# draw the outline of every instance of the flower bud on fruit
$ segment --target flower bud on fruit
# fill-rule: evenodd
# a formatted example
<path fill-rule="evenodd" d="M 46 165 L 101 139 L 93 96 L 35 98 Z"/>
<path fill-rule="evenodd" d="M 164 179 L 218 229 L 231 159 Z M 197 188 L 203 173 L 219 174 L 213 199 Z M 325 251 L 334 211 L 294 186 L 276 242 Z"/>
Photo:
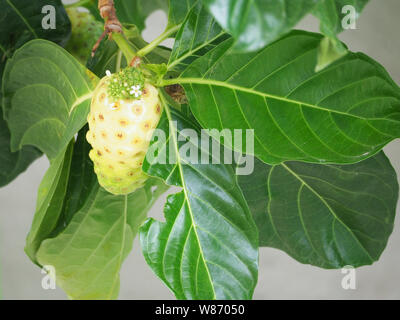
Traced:
<path fill-rule="evenodd" d="M 142 165 L 154 130 L 159 122 L 162 111 L 157 89 L 145 80 L 140 71 L 134 68 L 127 68 L 112 76 L 108 71 L 106 76 L 101 80 L 93 94 L 90 111 L 88 116 L 89 130 L 87 134 L 87 140 L 93 148 L 89 155 L 94 164 L 94 169 L 97 175 L 100 185 L 113 194 L 127 194 L 132 192 L 143 185 L 147 177 L 142 171 Z"/>

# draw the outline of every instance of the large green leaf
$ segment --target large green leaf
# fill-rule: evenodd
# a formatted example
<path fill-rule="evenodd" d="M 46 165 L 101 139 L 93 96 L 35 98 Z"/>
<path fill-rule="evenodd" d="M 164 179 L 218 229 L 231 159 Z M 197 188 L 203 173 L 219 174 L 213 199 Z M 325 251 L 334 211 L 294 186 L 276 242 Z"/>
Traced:
<path fill-rule="evenodd" d="M 167 141 L 154 139 L 150 147 L 158 150 L 157 156 L 149 162 L 148 155 L 142 169 L 149 174 L 162 178 L 167 184 L 181 187 L 183 191 L 169 196 L 164 209 L 166 222 L 149 219 L 140 230 L 140 240 L 145 259 L 156 274 L 174 293 L 178 299 L 250 299 L 257 281 L 258 252 L 257 247 L 257 230 L 242 194 L 238 186 L 231 166 L 220 164 L 193 164 L 183 154 L 183 148 L 188 138 L 182 130 L 194 130 L 199 133 L 198 127 L 167 106 L 165 99 L 162 97 L 165 111 L 158 128 L 166 133 Z M 196 144 L 189 139 L 189 144 L 198 152 Z M 166 164 L 162 164 L 163 151 L 166 151 Z M 210 156 L 207 150 L 203 150 L 206 156 Z"/>
<path fill-rule="evenodd" d="M 238 180 L 250 207 L 259 229 L 260 245 L 281 249 L 300 262 L 326 268 L 337 268 L 349 265 L 356 267 L 370 264 L 378 260 L 386 245 L 393 228 L 399 189 L 395 172 L 386 156 L 382 153 L 356 164 L 348 165 L 325 165 L 290 162 L 274 166 L 270 166 L 256 159 L 254 172 L 247 176 L 239 176 Z"/>
<path fill-rule="evenodd" d="M 228 39 L 202 57 L 196 60 L 176 79 L 164 80 L 163 85 L 178 83 L 184 86 L 193 114 L 204 128 L 231 129 L 254 129 L 254 154 L 265 162 L 273 164 L 288 160 L 301 160 L 309 162 L 334 163 L 353 163 L 369 157 L 381 150 L 384 145 L 400 136 L 400 90 L 380 64 L 360 53 L 350 53 L 321 72 L 314 72 L 318 47 L 322 37 L 317 34 L 300 31 L 295 31 L 256 53 L 246 54 L 236 54 L 229 52 L 234 42 Z M 249 152 L 244 144 L 242 151 L 238 146 L 234 146 L 237 152 Z"/>
<path fill-rule="evenodd" d="M 28 3 L 13 0 L 0 0 L 0 5 L 1 9 L 0 14 L 0 50 L 2 57 L 0 63 L 0 88 L 2 85 L 2 77 L 7 58 L 11 57 L 14 51 L 26 42 L 32 39 L 40 37 L 53 41 L 61 45 L 65 43 L 69 36 L 70 30 L 70 24 L 62 4 L 60 0 L 53 1 L 52 5 L 56 8 L 55 17 L 57 24 L 57 29 L 42 29 L 41 19 L 45 16 L 40 14 L 42 7 L 49 3 L 45 0 L 33 0 Z M 2 102 L 0 102 L 0 186 L 4 186 L 10 182 L 28 167 L 32 161 L 39 157 L 41 153 L 36 148 L 29 146 L 23 147 L 20 151 L 12 152 L 10 146 L 10 133 L 6 122 L 3 117 Z"/>
<path fill-rule="evenodd" d="M 219 43 L 227 38 L 228 36 L 221 28 L 200 2 L 193 7 L 182 24 L 176 36 L 173 49 L 168 64 L 168 68 L 169 70 L 173 69 L 181 72 L 184 69 L 192 62 L 196 59 L 212 49 Z"/>
<path fill-rule="evenodd" d="M 45 153 L 51 159 L 56 157 L 65 147 L 77 131 L 86 123 L 86 119 L 89 108 L 92 92 L 97 82 L 97 77 L 85 68 L 63 49 L 51 42 L 43 40 L 32 40 L 16 51 L 13 57 L 7 63 L 3 79 L 3 99 L 5 115 L 11 134 L 11 150 L 15 151 L 26 145 L 33 145 Z"/>
<path fill-rule="evenodd" d="M 235 51 L 252 51 L 257 50 L 267 45 L 289 31 L 309 12 L 313 9 L 318 0 L 229 0 L 203 0 L 203 2 L 208 8 L 220 25 L 236 39 Z"/>
<path fill-rule="evenodd" d="M 38 208 L 27 243 L 28 252 L 33 252 L 36 262 L 41 265 L 51 265 L 55 267 L 57 283 L 72 299 L 101 299 L 116 298 L 119 290 L 119 271 L 123 260 L 131 249 L 133 240 L 150 207 L 154 202 L 167 188 L 160 180 L 150 179 L 144 187 L 127 196 L 115 196 L 107 192 L 98 185 L 96 176 L 93 171 L 93 166 L 88 156 L 90 146 L 85 139 L 86 128 L 79 133 L 75 146 L 71 164 L 64 175 L 65 165 L 68 158 L 57 157 L 52 164 L 42 183 L 38 198 Z"/>
<path fill-rule="evenodd" d="M 160 9 L 166 11 L 168 10 L 168 4 L 167 0 L 145 0 L 147 1 L 139 0 L 115 0 L 114 2 L 118 18 L 122 23 L 126 23 L 133 24 L 137 26 L 139 30 L 143 30 L 145 27 L 145 21 L 148 16 L 155 10 Z"/>
<path fill-rule="evenodd" d="M 32 261 L 37 263 L 36 254 L 41 243 L 44 239 L 48 238 L 56 227 L 63 209 L 64 197 L 65 199 L 69 175 L 73 148 L 73 143 L 70 143 L 65 152 L 61 152 L 56 158 L 52 160 L 50 166 L 41 182 L 38 191 L 36 209 L 31 228 L 26 240 L 25 251 Z"/>

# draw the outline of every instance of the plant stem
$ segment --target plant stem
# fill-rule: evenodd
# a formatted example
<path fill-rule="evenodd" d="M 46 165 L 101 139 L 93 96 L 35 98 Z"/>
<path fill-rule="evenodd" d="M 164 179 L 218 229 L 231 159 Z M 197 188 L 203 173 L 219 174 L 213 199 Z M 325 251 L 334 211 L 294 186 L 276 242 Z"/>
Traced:
<path fill-rule="evenodd" d="M 69 4 L 65 4 L 64 7 L 67 8 L 71 8 L 83 6 L 87 4 L 88 3 L 90 3 L 90 0 L 82 0 Z"/>
<path fill-rule="evenodd" d="M 159 83 L 157 84 L 162 87 L 170 85 L 178 84 L 179 80 L 175 78 L 171 78 L 173 79 L 161 79 Z"/>
<path fill-rule="evenodd" d="M 142 57 L 149 53 L 155 48 L 163 41 L 169 37 L 177 31 L 180 27 L 180 25 L 178 25 L 166 30 L 160 35 L 146 46 L 141 49 L 137 52 L 137 56 Z"/>
<path fill-rule="evenodd" d="M 112 38 L 116 43 L 124 55 L 126 59 L 128 64 L 136 55 L 134 48 L 122 33 L 112 33 Z"/>
<path fill-rule="evenodd" d="M 119 72 L 121 68 L 122 52 L 121 50 L 118 50 L 116 65 L 116 69 L 115 72 Z"/>

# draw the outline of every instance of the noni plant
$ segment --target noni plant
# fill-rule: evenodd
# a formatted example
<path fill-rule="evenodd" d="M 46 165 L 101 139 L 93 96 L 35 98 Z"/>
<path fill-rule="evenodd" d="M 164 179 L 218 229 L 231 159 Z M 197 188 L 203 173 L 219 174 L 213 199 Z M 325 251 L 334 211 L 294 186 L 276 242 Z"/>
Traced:
<path fill-rule="evenodd" d="M 381 65 L 363 53 L 351 52 L 336 36 L 361 13 L 368 0 L 230 0 L 116 0 L 82 1 L 64 6 L 60 1 L 31 0 L 27 1 L 0 1 L 1 47 L 0 186 L 5 186 L 42 154 L 51 162 L 38 190 L 36 208 L 24 251 L 35 265 L 55 271 L 55 281 L 71 299 L 114 299 L 118 297 L 120 281 L 119 271 L 136 237 L 148 265 L 178 299 L 251 299 L 257 282 L 259 247 L 272 247 L 282 250 L 299 262 L 327 269 L 370 265 L 379 259 L 392 233 L 399 191 L 396 174 L 382 148 L 400 136 L 400 89 Z M 148 44 L 141 36 L 146 17 L 158 8 L 167 11 L 168 23 L 165 31 Z M 148 217 L 147 213 L 155 201 L 171 187 L 179 189 L 168 196 L 164 206 L 164 222 Z M 321 33 L 292 30 L 307 13 L 320 19 Z M 174 38 L 172 49 L 161 45 L 167 38 Z"/>

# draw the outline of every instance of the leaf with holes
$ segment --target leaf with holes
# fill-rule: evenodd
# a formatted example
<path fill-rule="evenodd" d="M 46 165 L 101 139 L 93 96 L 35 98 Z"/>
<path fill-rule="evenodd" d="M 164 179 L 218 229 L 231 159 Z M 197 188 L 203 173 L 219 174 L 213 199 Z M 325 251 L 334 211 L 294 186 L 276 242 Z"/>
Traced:
<path fill-rule="evenodd" d="M 154 139 L 150 147 L 158 150 L 150 163 L 148 155 L 142 169 L 150 175 L 162 178 L 167 184 L 181 187 L 183 191 L 169 196 L 164 211 L 166 219 L 165 223 L 149 219 L 140 230 L 140 239 L 143 253 L 147 262 L 153 270 L 175 294 L 178 299 L 250 299 L 257 281 L 257 262 L 258 258 L 257 241 L 257 231 L 246 203 L 238 186 L 231 166 L 220 164 L 193 164 L 183 154 L 185 143 L 189 144 L 195 153 L 200 151 L 193 140 L 186 141 L 187 134 L 199 132 L 197 126 L 184 118 L 181 114 L 169 108 L 162 96 L 165 111 L 158 128 L 167 135 L 166 139 Z M 165 165 L 163 160 L 164 154 L 167 158 Z M 203 150 L 207 155 L 207 150 Z"/>
<path fill-rule="evenodd" d="M 348 165 L 325 165 L 290 162 L 274 166 L 267 165 L 256 159 L 254 172 L 248 176 L 239 176 L 239 182 L 259 229 L 260 245 L 281 249 L 300 262 L 326 268 L 339 268 L 349 264 L 355 267 L 371 264 L 378 260 L 386 245 L 393 228 L 399 191 L 396 173 L 385 155 L 381 152 L 375 156 L 356 164 Z"/>
<path fill-rule="evenodd" d="M 400 136 L 400 90 L 380 64 L 360 53 L 350 53 L 321 72 L 315 73 L 314 69 L 321 36 L 317 34 L 299 31 L 294 31 L 266 48 L 251 54 L 235 54 L 230 52 L 234 41 L 228 39 L 202 57 L 196 60 L 176 79 L 164 80 L 164 84 L 177 83 L 183 85 L 193 114 L 202 126 L 209 129 L 254 129 L 255 142 L 254 154 L 266 163 L 274 164 L 289 160 L 299 160 L 318 163 L 353 163 L 374 155 L 389 142 Z M 242 150 L 235 150 L 241 152 L 250 152 L 244 143 Z"/>

